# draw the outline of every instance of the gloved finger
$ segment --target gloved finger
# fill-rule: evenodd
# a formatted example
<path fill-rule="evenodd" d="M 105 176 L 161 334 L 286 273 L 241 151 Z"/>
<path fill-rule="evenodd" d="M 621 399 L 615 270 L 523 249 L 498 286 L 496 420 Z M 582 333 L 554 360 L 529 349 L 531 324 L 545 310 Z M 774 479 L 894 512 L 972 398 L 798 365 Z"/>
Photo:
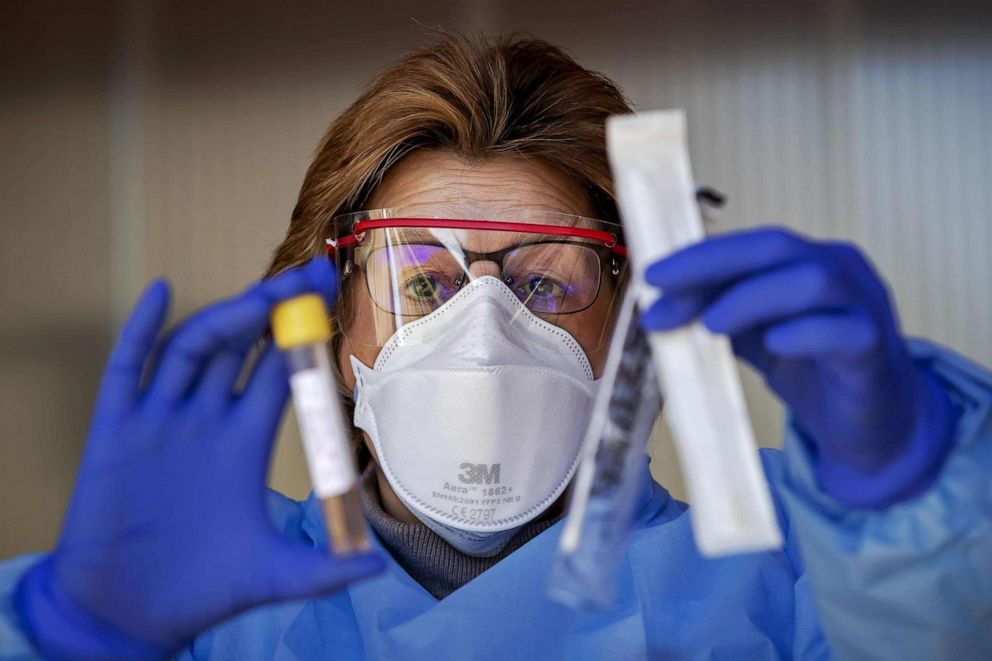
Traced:
<path fill-rule="evenodd" d="M 853 279 L 857 282 L 859 289 L 875 310 L 885 313 L 889 316 L 894 318 L 890 303 L 890 297 L 885 284 L 868 258 L 858 247 L 852 244 L 843 242 L 831 242 L 825 244 L 836 260 L 843 264 Z"/>
<path fill-rule="evenodd" d="M 640 322 L 643 329 L 647 331 L 663 331 L 672 329 L 690 322 L 696 318 L 706 307 L 710 300 L 708 295 L 694 292 L 682 294 L 672 293 L 666 293 L 653 303 L 650 308 L 641 315 Z"/>
<path fill-rule="evenodd" d="M 163 280 L 155 280 L 146 288 L 123 327 L 109 359 L 103 377 L 98 396 L 97 413 L 103 415 L 111 415 L 128 410 L 139 397 L 142 373 L 146 362 L 154 346 L 168 311 L 170 295 L 168 284 Z"/>
<path fill-rule="evenodd" d="M 323 254 L 313 258 L 308 262 L 300 266 L 284 270 L 264 282 L 274 282 L 279 279 L 285 274 L 294 271 L 301 271 L 312 284 L 312 291 L 322 296 L 329 308 L 333 309 L 334 304 L 338 291 L 338 281 L 333 261 Z M 281 295 L 280 300 L 287 297 Z"/>
<path fill-rule="evenodd" d="M 206 361 L 221 349 L 245 354 L 267 326 L 271 309 L 282 300 L 314 290 L 326 296 L 333 296 L 335 281 L 333 269 L 326 258 L 320 257 L 301 268 L 291 269 L 253 286 L 240 295 L 213 305 L 198 313 L 181 326 L 166 347 L 149 390 L 149 398 L 158 401 L 169 401 L 183 397 L 204 367 Z"/>
<path fill-rule="evenodd" d="M 777 357 L 769 352 L 764 345 L 764 328 L 759 328 L 731 337 L 731 342 L 734 353 L 764 375 L 770 374 L 774 367 Z"/>
<path fill-rule="evenodd" d="M 874 350 L 880 341 L 879 329 L 869 315 L 859 310 L 852 310 L 847 312 L 815 314 L 792 319 L 768 328 L 764 335 L 764 344 L 769 351 L 779 356 L 792 358 L 805 357 L 860 357 Z"/>
<path fill-rule="evenodd" d="M 329 309 L 334 309 L 335 304 L 338 293 L 338 280 L 333 261 L 325 255 L 314 258 L 304 266 L 305 272 L 314 284 L 314 291 L 322 295 Z"/>
<path fill-rule="evenodd" d="M 196 388 L 195 398 L 199 400 L 210 409 L 221 409 L 232 399 L 235 382 L 240 374 L 246 358 L 245 353 L 240 351 L 222 350 L 211 358 Z"/>
<path fill-rule="evenodd" d="M 252 432 L 250 438 L 233 439 L 239 446 L 239 455 L 251 464 L 251 469 L 260 475 L 259 479 L 264 481 L 276 432 L 289 395 L 288 373 L 284 358 L 273 344 L 269 344 L 263 352 L 255 366 L 243 392 L 235 403 L 234 415 L 243 420 L 250 420 Z"/>
<path fill-rule="evenodd" d="M 846 282 L 841 271 L 829 260 L 804 260 L 741 279 L 729 287 L 702 313 L 701 320 L 712 332 L 733 335 L 783 319 L 819 310 L 845 308 L 861 303 Z"/>
<path fill-rule="evenodd" d="M 371 553 L 342 557 L 330 557 L 325 550 L 319 550 L 301 545 L 286 539 L 279 539 L 274 542 L 271 558 L 265 565 L 269 570 L 268 575 L 255 583 L 259 592 L 253 595 L 259 603 L 297 599 L 309 599 L 335 591 L 352 582 L 377 574 L 385 568 L 385 562 L 379 554 Z"/>
<path fill-rule="evenodd" d="M 815 244 L 783 228 L 764 228 L 756 230 L 746 230 L 708 238 L 680 250 L 649 266 L 645 273 L 646 281 L 671 293 L 699 287 L 717 285 L 777 265 L 796 260 L 809 255 L 816 249 Z"/>

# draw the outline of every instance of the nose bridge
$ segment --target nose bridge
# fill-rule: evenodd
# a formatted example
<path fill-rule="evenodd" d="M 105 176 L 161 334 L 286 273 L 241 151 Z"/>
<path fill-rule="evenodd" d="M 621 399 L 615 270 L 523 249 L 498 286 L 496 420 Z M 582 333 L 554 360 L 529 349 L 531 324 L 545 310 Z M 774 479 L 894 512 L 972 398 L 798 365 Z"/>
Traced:
<path fill-rule="evenodd" d="M 499 278 L 500 274 L 500 266 L 495 261 L 487 259 L 481 259 L 472 262 L 469 266 L 469 273 L 472 279 L 487 275 Z"/>

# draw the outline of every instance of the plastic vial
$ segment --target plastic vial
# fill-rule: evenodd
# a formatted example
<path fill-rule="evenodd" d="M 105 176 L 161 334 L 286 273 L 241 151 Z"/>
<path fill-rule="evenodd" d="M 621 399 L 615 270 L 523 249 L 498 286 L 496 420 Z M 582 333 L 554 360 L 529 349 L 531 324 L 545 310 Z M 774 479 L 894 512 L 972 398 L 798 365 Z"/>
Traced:
<path fill-rule="evenodd" d="M 307 294 L 284 301 L 274 308 L 271 318 L 274 341 L 287 359 L 293 400 L 314 492 L 321 501 L 332 552 L 338 555 L 351 554 L 368 550 L 369 544 L 364 518 L 359 505 L 357 475 L 350 445 L 351 436 L 340 405 L 328 347 L 331 331 L 327 309 L 322 298 L 316 294 Z"/>

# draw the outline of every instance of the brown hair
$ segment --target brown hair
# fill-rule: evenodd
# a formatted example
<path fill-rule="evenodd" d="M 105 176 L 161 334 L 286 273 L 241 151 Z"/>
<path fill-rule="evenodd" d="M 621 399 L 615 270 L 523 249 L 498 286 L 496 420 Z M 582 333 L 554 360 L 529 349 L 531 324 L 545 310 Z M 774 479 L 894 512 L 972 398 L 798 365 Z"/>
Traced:
<path fill-rule="evenodd" d="M 415 50 L 377 75 L 358 99 L 331 124 L 304 179 L 286 237 L 276 251 L 266 277 L 303 263 L 325 250 L 324 239 L 330 236 L 332 217 L 360 209 L 386 172 L 404 156 L 415 149 L 439 149 L 470 159 L 502 154 L 541 159 L 582 183 L 589 192 L 595 210 L 601 219 L 618 222 L 606 153 L 605 122 L 608 115 L 631 112 L 631 105 L 615 83 L 581 66 L 563 50 L 543 41 L 517 36 L 472 39 L 440 29 L 437 43 Z M 350 411 L 350 393 L 341 393 Z"/>

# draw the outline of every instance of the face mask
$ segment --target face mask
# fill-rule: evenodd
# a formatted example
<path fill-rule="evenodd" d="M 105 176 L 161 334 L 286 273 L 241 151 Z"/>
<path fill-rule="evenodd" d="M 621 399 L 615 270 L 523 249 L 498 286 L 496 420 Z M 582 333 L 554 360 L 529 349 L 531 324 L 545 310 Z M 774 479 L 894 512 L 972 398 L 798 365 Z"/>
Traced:
<path fill-rule="evenodd" d="M 561 495 L 574 473 L 595 391 L 594 374 L 582 348 L 568 332 L 533 315 L 498 278 L 482 275 L 432 313 L 400 328 L 382 348 L 372 369 L 351 356 L 356 382 L 355 425 L 369 434 L 385 477 L 401 501 L 426 525 L 462 552 L 480 557 L 497 554 L 522 526 L 540 515 Z"/>

